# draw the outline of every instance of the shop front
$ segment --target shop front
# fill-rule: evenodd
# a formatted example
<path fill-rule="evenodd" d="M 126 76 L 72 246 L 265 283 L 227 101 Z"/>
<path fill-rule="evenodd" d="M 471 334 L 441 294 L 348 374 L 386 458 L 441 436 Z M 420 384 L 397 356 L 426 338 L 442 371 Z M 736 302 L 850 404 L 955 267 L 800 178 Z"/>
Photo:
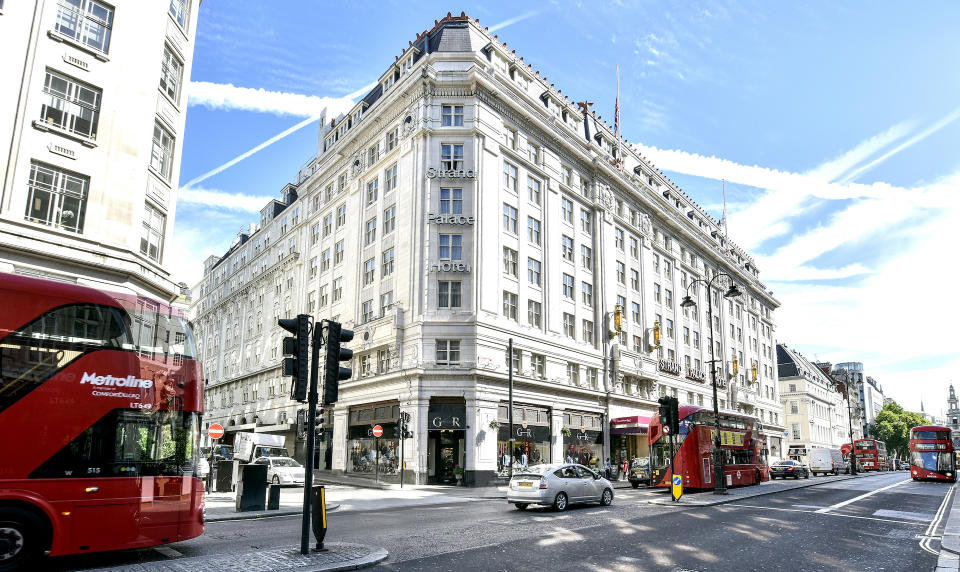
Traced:
<path fill-rule="evenodd" d="M 434 399 L 430 403 L 427 420 L 428 443 L 427 456 L 427 475 L 429 484 L 459 485 L 466 479 L 466 484 L 472 484 L 472 476 L 465 469 L 466 411 L 463 399 L 446 401 Z"/>
<path fill-rule="evenodd" d="M 577 463 L 600 471 L 603 463 L 603 433 L 602 429 L 603 419 L 602 414 L 596 413 L 570 411 L 563 414 L 562 442 L 565 462 Z"/>
<path fill-rule="evenodd" d="M 512 439 L 513 471 L 521 470 L 531 465 L 551 462 L 551 444 L 550 413 L 547 408 L 515 404 L 512 429 L 508 419 L 508 405 L 502 401 L 498 410 L 498 442 L 497 475 L 505 478 L 509 473 L 511 458 L 511 439 Z"/>
<path fill-rule="evenodd" d="M 617 467 L 622 466 L 625 459 L 629 462 L 638 457 L 649 457 L 648 433 L 650 418 L 645 416 L 625 416 L 611 419 L 610 424 L 611 448 L 610 446 L 611 462 Z"/>
<path fill-rule="evenodd" d="M 395 436 L 400 409 L 398 401 L 350 407 L 347 443 L 346 473 L 373 478 L 389 482 L 399 482 L 400 458 L 400 442 Z M 378 438 L 374 436 L 374 428 L 377 424 L 382 428 L 382 436 Z"/>

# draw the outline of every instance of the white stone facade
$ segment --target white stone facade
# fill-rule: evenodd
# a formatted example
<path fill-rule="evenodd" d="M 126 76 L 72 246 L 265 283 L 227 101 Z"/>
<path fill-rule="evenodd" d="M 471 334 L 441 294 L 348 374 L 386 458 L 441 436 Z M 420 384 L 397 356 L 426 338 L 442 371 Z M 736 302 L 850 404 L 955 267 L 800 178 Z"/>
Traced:
<path fill-rule="evenodd" d="M 779 303 L 761 282 L 751 257 L 724 238 L 716 223 L 649 163 L 618 144 L 609 127 L 575 106 L 470 19 L 450 16 L 416 39 L 352 113 L 322 125 L 319 153 L 262 213 L 260 225 L 241 235 L 227 254 L 209 258 L 193 306 L 200 352 L 208 379 L 206 420 L 236 430 L 284 432 L 291 452 L 303 449 L 295 430 L 297 408 L 279 371 L 281 331 L 275 320 L 301 313 L 337 320 L 355 331 L 353 378 L 341 384 L 339 400 L 332 411 L 329 468 L 354 474 L 368 470 L 366 426 L 389 423 L 400 411 L 411 413 L 413 437 L 404 443 L 407 474 L 418 482 L 442 482 L 447 463 L 465 467 L 468 484 L 485 484 L 502 471 L 507 419 L 508 339 L 514 343 L 515 424 L 522 442 L 517 453 L 533 460 L 646 454 L 645 434 L 610 435 L 610 420 L 631 417 L 640 426 L 655 412 L 659 395 L 674 394 L 683 403 L 712 405 L 705 288 L 692 291 L 697 309 L 680 308 L 687 282 L 719 270 L 730 274 L 744 295 L 729 302 L 715 291 L 721 406 L 758 416 L 773 434 L 783 434 L 782 411 L 776 384 L 772 313 Z M 622 334 L 611 335 L 617 303 L 622 304 Z M 733 355 L 741 365 L 736 376 L 729 375 Z M 382 453 L 396 456 L 395 440 Z"/>
<path fill-rule="evenodd" d="M 0 17 L 0 47 L 5 59 L 0 71 L 0 106 L 7 111 L 0 117 L 0 271 L 23 273 L 170 299 L 179 291 L 164 267 L 164 248 L 172 236 L 187 97 L 183 87 L 191 73 L 198 0 L 38 0 L 31 2 L 5 2 Z"/>

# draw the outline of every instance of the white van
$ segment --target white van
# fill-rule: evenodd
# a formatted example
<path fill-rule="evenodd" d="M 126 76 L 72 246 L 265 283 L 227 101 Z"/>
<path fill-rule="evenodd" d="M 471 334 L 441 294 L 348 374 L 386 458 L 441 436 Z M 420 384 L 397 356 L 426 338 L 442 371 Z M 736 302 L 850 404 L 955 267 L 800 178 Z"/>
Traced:
<path fill-rule="evenodd" d="M 812 447 L 810 450 L 810 468 L 813 475 L 821 474 L 825 475 L 830 474 L 838 475 L 841 472 L 849 472 L 849 465 L 843 458 L 841 451 L 837 449 L 818 447 Z"/>

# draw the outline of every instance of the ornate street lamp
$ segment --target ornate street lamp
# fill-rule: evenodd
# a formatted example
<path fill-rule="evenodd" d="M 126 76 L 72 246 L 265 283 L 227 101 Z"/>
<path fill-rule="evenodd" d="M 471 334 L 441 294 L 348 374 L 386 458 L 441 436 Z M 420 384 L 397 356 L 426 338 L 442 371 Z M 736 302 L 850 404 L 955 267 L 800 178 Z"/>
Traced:
<path fill-rule="evenodd" d="M 699 282 L 706 286 L 708 305 L 710 339 L 709 339 L 711 355 L 713 359 L 709 360 L 713 394 L 713 403 L 715 418 L 714 462 L 715 470 L 715 481 L 714 494 L 725 495 L 727 491 L 725 475 L 725 463 L 721 447 L 721 426 L 720 421 L 716 367 L 717 358 L 714 343 L 712 299 L 712 288 L 717 280 L 724 276 L 732 282 L 724 294 L 725 298 L 738 298 L 742 293 L 732 281 L 732 277 L 724 272 L 718 272 L 709 280 L 699 278 L 690 282 L 686 287 L 688 294 L 684 296 L 681 307 L 687 308 L 696 306 L 696 302 L 692 300 L 689 294 L 689 289 Z"/>

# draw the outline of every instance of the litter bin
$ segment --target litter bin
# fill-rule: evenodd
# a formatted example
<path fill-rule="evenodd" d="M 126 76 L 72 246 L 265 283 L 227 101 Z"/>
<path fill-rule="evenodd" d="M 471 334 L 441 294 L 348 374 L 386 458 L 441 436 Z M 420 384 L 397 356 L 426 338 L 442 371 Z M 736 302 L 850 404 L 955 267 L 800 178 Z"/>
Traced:
<path fill-rule="evenodd" d="M 234 467 L 238 462 L 236 461 L 222 460 L 217 463 L 216 478 L 216 490 L 220 492 L 229 492 L 233 490 L 234 482 Z"/>
<path fill-rule="evenodd" d="M 280 498 L 280 485 L 272 484 L 268 486 L 268 493 L 267 510 L 279 510 Z"/>
<path fill-rule="evenodd" d="M 267 485 L 267 465 L 247 464 L 241 465 L 236 490 L 236 511 L 240 512 L 247 511 L 265 511 L 265 501 Z"/>

